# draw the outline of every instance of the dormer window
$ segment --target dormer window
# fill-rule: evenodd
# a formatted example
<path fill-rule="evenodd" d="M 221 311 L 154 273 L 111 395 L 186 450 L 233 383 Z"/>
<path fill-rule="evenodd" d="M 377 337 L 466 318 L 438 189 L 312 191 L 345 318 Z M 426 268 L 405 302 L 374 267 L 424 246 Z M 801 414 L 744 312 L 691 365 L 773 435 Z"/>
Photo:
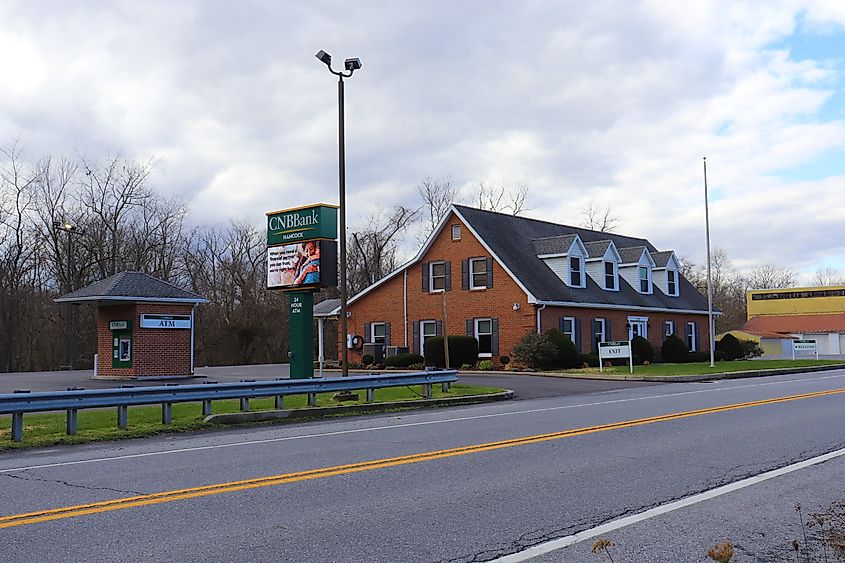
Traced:
<path fill-rule="evenodd" d="M 676 271 L 669 269 L 671 270 L 667 270 L 667 280 L 668 294 L 671 296 L 678 296 L 678 274 Z"/>
<path fill-rule="evenodd" d="M 585 287 L 584 278 L 583 259 L 577 256 L 571 256 L 569 261 L 570 263 L 570 285 L 574 287 Z"/>
<path fill-rule="evenodd" d="M 646 266 L 638 266 L 639 277 L 640 291 L 642 293 L 651 293 L 651 288 L 650 269 Z"/>
<path fill-rule="evenodd" d="M 617 284 L 617 277 L 616 264 L 611 261 L 604 261 L 604 271 L 605 289 L 614 290 L 618 289 Z"/>

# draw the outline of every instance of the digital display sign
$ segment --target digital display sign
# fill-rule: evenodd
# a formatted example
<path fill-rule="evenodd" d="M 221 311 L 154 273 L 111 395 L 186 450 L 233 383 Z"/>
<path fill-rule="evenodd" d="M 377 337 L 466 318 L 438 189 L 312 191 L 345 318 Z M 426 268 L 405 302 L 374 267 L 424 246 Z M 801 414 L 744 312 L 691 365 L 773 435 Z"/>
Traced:
<path fill-rule="evenodd" d="M 337 245 L 335 241 L 327 240 L 316 240 L 300 243 L 276 246 L 267 248 L 267 289 L 285 289 L 289 290 L 307 288 L 334 287 L 337 283 Z"/>

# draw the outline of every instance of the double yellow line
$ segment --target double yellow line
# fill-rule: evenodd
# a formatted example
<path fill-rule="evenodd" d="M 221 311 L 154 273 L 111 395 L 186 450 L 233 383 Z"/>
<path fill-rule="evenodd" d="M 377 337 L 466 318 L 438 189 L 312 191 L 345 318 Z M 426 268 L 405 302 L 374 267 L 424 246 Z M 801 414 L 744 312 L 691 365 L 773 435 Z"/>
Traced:
<path fill-rule="evenodd" d="M 845 393 L 845 388 L 801 394 L 675 413 L 524 437 L 415 454 L 264 477 L 117 499 L 92 503 L 0 517 L 0 529 L 105 512 L 164 503 L 225 493 L 259 488 L 416 463 L 562 439 L 589 434 L 741 409 Z"/>

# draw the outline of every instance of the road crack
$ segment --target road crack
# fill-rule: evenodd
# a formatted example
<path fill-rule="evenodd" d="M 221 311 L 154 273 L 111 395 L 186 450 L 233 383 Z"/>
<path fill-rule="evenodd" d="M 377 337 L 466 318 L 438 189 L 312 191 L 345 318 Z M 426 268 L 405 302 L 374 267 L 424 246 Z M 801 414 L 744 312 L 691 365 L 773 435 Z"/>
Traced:
<path fill-rule="evenodd" d="M 145 495 L 146 493 L 138 491 L 98 486 L 91 486 L 72 483 L 61 479 L 52 479 L 35 474 L 30 471 L 26 471 L 21 474 L 9 473 L 1 474 L 6 477 L 26 481 L 32 481 L 57 484 L 73 488 L 95 491 L 104 491 L 122 494 L 127 494 L 136 496 Z"/>

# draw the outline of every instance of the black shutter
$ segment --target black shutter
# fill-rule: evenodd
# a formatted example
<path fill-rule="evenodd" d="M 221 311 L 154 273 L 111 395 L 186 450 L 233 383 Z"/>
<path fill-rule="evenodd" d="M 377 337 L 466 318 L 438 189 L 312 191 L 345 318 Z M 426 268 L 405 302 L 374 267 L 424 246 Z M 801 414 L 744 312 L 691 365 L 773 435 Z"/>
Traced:
<path fill-rule="evenodd" d="M 491 352 L 494 357 L 499 355 L 499 318 L 493 318 L 492 321 Z"/>
<path fill-rule="evenodd" d="M 691 325 L 687 323 L 685 323 L 685 341 L 689 347 L 690 341 L 691 343 L 691 338 L 690 338 L 692 334 L 690 329 Z M 694 350 L 689 350 L 692 351 Z"/>
<path fill-rule="evenodd" d="M 606 341 L 610 341 L 613 340 L 612 337 L 611 326 L 611 322 L 609 318 L 605 318 L 605 333 L 604 337 Z"/>
<path fill-rule="evenodd" d="M 462 290 L 469 290 L 469 265 L 467 259 L 463 259 L 461 262 L 461 284 Z"/>
<path fill-rule="evenodd" d="M 577 317 L 574 320 L 574 332 L 575 340 L 574 342 L 576 351 L 580 354 L 582 352 L 582 348 L 581 319 Z"/>
<path fill-rule="evenodd" d="M 371 340 L 371 330 L 370 323 L 365 323 L 364 326 L 363 342 L 367 343 L 372 341 Z"/>
<path fill-rule="evenodd" d="M 420 321 L 412 321 L 412 337 L 413 335 L 412 350 L 414 354 L 420 354 Z"/>
<path fill-rule="evenodd" d="M 701 344 L 700 340 L 701 340 L 699 328 L 699 324 L 696 320 L 696 322 L 694 322 L 694 331 L 695 337 L 696 351 L 703 350 L 703 346 Z"/>
<path fill-rule="evenodd" d="M 597 335 L 599 331 L 599 324 L 598 319 L 592 319 L 591 324 L 591 354 L 597 354 L 598 349 L 597 344 Z"/>
<path fill-rule="evenodd" d="M 474 323 L 473 319 L 467 319 L 466 322 L 466 335 L 469 336 L 474 336 L 474 329 L 473 325 Z"/>
<path fill-rule="evenodd" d="M 564 317 L 560 317 L 559 320 L 559 330 L 565 334 L 564 329 Z"/>
<path fill-rule="evenodd" d="M 391 345 L 391 323 L 386 321 L 385 326 L 385 339 L 384 343 L 386 347 Z"/>
<path fill-rule="evenodd" d="M 451 261 L 445 261 L 445 291 L 451 291 Z"/>
<path fill-rule="evenodd" d="M 429 264 L 423 261 L 422 266 L 421 276 L 422 282 L 422 291 L 425 293 L 429 292 Z"/>
<path fill-rule="evenodd" d="M 442 322 L 441 320 L 436 320 L 435 323 L 435 335 L 437 336 L 441 336 L 443 335 L 443 331 Z"/>
<path fill-rule="evenodd" d="M 493 287 L 493 263 L 492 258 L 488 257 L 486 259 L 486 267 L 487 277 L 486 286 L 488 289 Z"/>

